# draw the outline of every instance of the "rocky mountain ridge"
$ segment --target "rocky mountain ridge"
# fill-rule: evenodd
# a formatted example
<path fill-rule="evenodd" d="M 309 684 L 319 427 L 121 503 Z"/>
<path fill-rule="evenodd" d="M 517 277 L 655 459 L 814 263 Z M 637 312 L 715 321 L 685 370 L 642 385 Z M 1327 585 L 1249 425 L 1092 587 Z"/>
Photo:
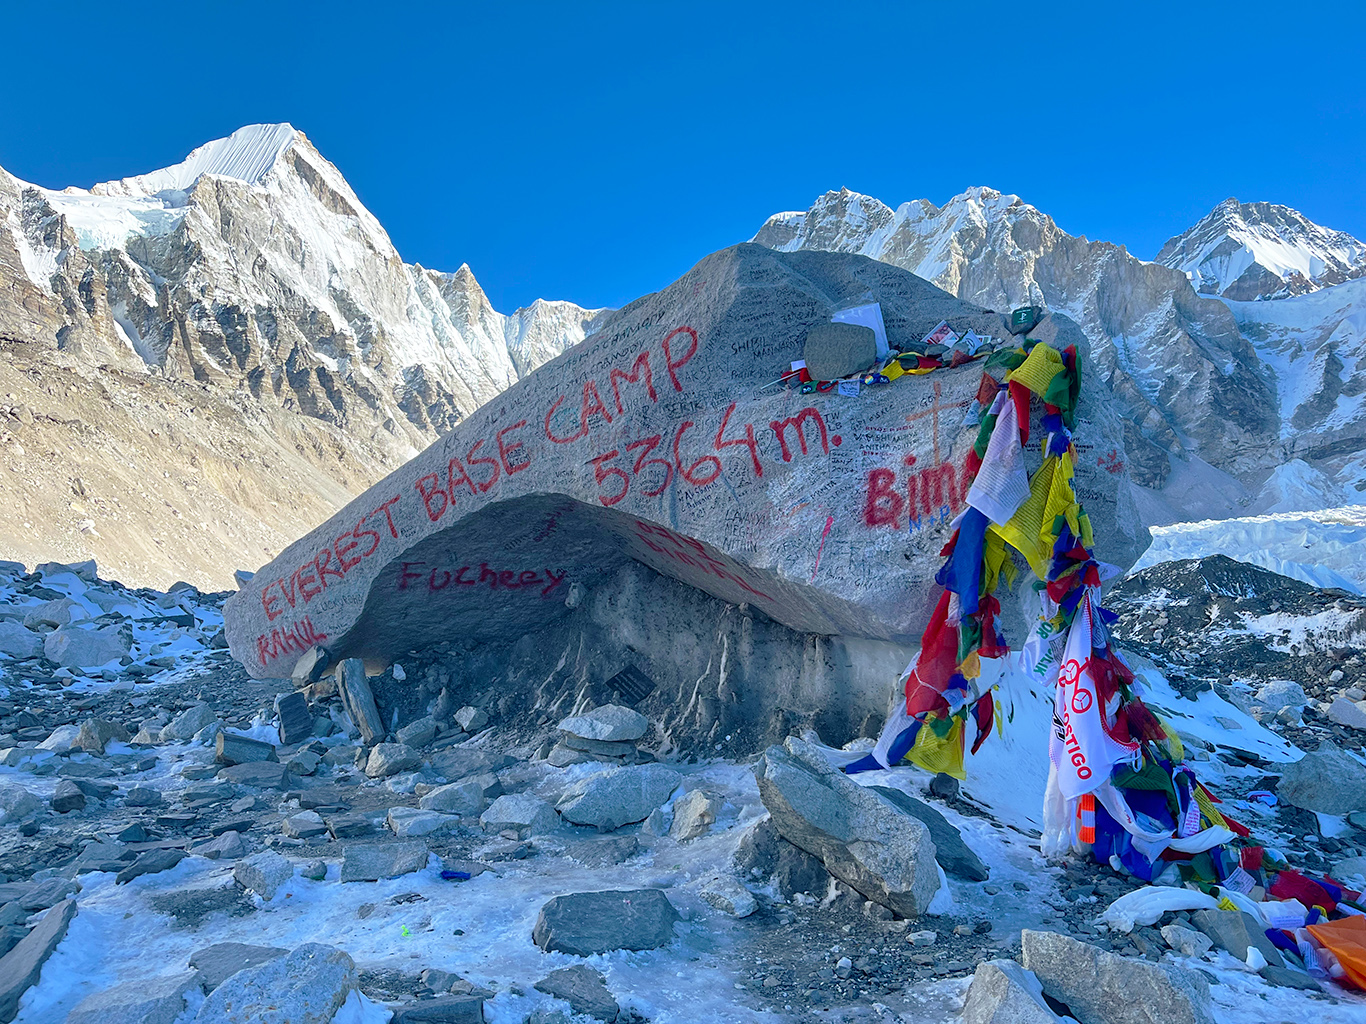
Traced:
<path fill-rule="evenodd" d="M 1227 203 L 1163 249 L 1175 266 L 1138 259 L 1121 246 L 1067 234 L 1048 216 L 1018 197 L 974 187 L 940 207 L 921 199 L 895 208 L 846 189 L 824 194 L 806 211 L 774 214 L 753 240 L 783 251 L 812 248 L 857 253 L 904 267 L 968 301 L 1000 310 L 1033 303 L 1064 312 L 1087 331 L 1101 372 L 1125 409 L 1131 472 L 1151 494 L 1144 513 L 1151 521 L 1222 516 L 1284 502 L 1286 486 L 1308 476 L 1317 494 L 1340 489 L 1350 496 L 1366 485 L 1359 454 L 1366 445 L 1366 428 L 1356 399 L 1366 388 L 1361 302 L 1348 270 L 1329 271 L 1329 256 L 1349 267 L 1361 245 L 1343 233 L 1324 230 L 1284 206 Z M 1213 249 L 1228 254 L 1231 213 L 1246 234 L 1256 226 L 1266 250 L 1275 231 L 1280 259 L 1266 262 L 1287 275 L 1270 295 L 1316 288 L 1297 298 L 1239 302 L 1230 294 L 1215 298 L 1196 293 L 1185 266 L 1192 251 L 1209 274 Z M 1323 269 L 1298 285 L 1292 264 Z M 1287 474 L 1281 468 L 1298 458 L 1305 466 Z M 1235 278 L 1224 290 L 1242 295 Z"/>
<path fill-rule="evenodd" d="M 152 388 L 159 402 L 188 408 L 223 402 L 242 406 L 232 432 L 258 436 L 265 463 L 292 462 L 299 474 L 285 496 L 267 468 L 246 468 L 209 512 L 204 529 L 286 539 L 305 531 L 334 507 L 416 453 L 516 380 L 585 336 L 598 313 L 566 302 L 539 301 L 508 316 L 495 310 L 467 266 L 446 274 L 403 262 L 383 229 L 343 178 L 302 133 L 287 124 L 250 126 L 199 148 L 179 165 L 83 189 L 50 190 L 27 184 L 0 170 L 0 348 L 4 348 L 9 404 L 27 408 L 28 423 L 13 415 L 4 441 L 23 447 L 24 436 L 53 457 L 31 460 L 31 475 L 1 516 L 8 552 L 23 553 L 27 522 L 69 518 L 65 497 L 74 477 L 95 492 L 130 498 L 144 489 L 119 478 L 126 464 L 142 480 L 181 477 L 191 460 L 183 445 L 214 447 L 208 433 L 184 430 L 171 451 L 156 426 L 104 415 L 104 389 Z M 232 565 L 199 565 L 194 556 L 164 563 L 152 548 L 135 556 L 88 512 L 76 516 L 71 537 L 48 538 L 63 557 L 96 556 L 112 567 L 164 585 L 197 569 L 218 574 L 195 582 L 225 584 Z M 78 466 L 80 444 L 39 437 L 54 399 L 64 407 L 57 420 L 81 419 L 126 453 L 142 449 L 142 460 L 114 457 Z M 251 569 L 271 551 L 230 544 Z M 159 528 L 155 506 L 133 528 L 144 535 Z M 44 376 L 62 378 L 56 393 L 45 382 L 30 394 L 30 385 Z M 244 501 L 237 490 L 272 499 Z"/>

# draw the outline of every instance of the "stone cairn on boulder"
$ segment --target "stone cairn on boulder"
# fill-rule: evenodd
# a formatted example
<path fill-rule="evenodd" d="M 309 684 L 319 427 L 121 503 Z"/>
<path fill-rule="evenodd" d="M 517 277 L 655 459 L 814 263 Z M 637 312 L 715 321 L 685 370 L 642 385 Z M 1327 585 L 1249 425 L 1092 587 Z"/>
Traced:
<path fill-rule="evenodd" d="M 643 756 L 635 744 L 647 733 L 649 722 L 645 716 L 629 708 L 608 703 L 585 713 L 564 718 L 559 724 L 560 738 L 548 752 L 546 760 L 558 767 L 594 761 L 617 765 L 633 765 L 644 759 L 654 760 L 648 755 Z"/>

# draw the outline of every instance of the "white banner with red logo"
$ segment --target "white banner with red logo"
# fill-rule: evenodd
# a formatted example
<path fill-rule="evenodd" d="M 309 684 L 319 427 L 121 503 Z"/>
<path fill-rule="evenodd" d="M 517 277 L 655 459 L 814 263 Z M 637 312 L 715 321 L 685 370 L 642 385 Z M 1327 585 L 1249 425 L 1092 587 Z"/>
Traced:
<path fill-rule="evenodd" d="M 1105 731 L 1102 717 L 1107 711 L 1101 705 L 1092 670 L 1092 596 L 1088 589 L 1077 608 L 1068 636 L 1055 690 L 1053 725 L 1050 741 L 1050 758 L 1057 771 L 1057 781 L 1062 795 L 1069 800 L 1094 791 L 1108 780 L 1113 766 L 1132 757 L 1133 749 L 1113 740 Z"/>

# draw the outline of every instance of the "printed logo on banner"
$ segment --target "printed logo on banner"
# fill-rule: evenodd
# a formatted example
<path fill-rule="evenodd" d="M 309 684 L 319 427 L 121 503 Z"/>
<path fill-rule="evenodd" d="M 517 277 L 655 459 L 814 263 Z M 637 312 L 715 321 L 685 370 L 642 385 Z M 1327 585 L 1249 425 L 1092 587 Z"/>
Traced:
<path fill-rule="evenodd" d="M 1088 711 L 1092 707 L 1093 699 L 1090 690 L 1078 688 L 1073 694 L 1071 701 L 1072 708 L 1075 713 L 1082 714 Z"/>

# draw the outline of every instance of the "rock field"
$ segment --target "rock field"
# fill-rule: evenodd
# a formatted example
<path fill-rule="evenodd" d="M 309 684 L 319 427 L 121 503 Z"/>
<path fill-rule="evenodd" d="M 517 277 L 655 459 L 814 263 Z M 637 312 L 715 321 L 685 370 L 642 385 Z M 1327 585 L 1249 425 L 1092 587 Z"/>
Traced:
<path fill-rule="evenodd" d="M 642 695 L 624 682 L 609 696 L 530 721 L 466 684 L 420 685 L 444 671 L 440 657 L 415 658 L 369 680 L 349 662 L 314 683 L 250 679 L 222 648 L 221 592 L 132 590 L 98 578 L 94 564 L 0 565 L 0 949 L 0 1018 L 29 1024 L 224 1021 L 397 1022 L 778 1021 L 1057 1021 L 1067 1009 L 1082 1024 L 1140 1021 L 1349 1021 L 1366 1019 L 1366 1001 L 1283 966 L 1247 967 L 1226 922 L 1183 911 L 1125 930 L 1100 916 L 1137 883 L 1089 862 L 1046 863 L 1037 851 L 1037 797 L 972 770 L 963 786 L 910 768 L 850 777 L 834 770 L 868 748 L 870 738 L 832 748 L 814 730 L 748 755 L 667 747 Z M 1304 680 L 1301 694 L 1231 662 L 1202 661 L 1215 687 L 1175 675 L 1181 648 L 1154 640 L 1143 610 L 1160 590 L 1171 602 L 1168 623 L 1217 591 L 1230 600 L 1229 566 L 1207 559 L 1202 572 L 1167 566 L 1161 579 L 1130 579 L 1115 596 L 1161 707 L 1183 725 L 1203 778 L 1294 865 L 1351 874 L 1366 871 L 1366 770 L 1336 751 L 1365 734 L 1320 715 L 1320 706 L 1356 685 L 1356 653 L 1332 659 L 1342 599 L 1241 565 L 1241 600 L 1278 600 L 1284 613 L 1316 619 L 1275 661 L 1278 677 Z M 1294 752 L 1287 739 L 1309 751 L 1301 767 L 1276 764 Z M 1264 789 L 1281 791 L 1275 809 L 1246 798 Z M 1222 742 L 1202 740 L 1219 717 L 1230 722 Z M 1151 666 L 1159 657 L 1174 677 L 1170 687 Z"/>

